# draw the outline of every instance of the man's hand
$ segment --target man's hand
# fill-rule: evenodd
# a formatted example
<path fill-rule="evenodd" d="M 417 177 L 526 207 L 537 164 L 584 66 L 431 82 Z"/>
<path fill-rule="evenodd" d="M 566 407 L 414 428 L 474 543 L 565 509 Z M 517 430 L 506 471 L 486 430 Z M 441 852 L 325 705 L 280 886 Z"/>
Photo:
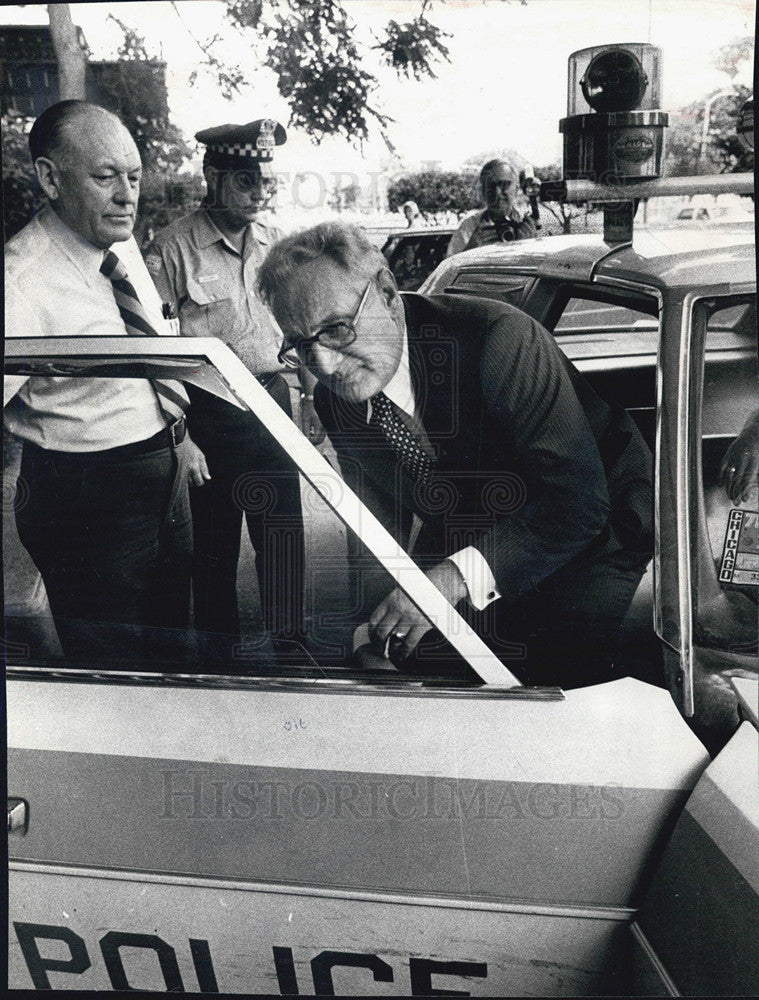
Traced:
<path fill-rule="evenodd" d="M 325 439 L 325 431 L 319 419 L 314 406 L 313 400 L 302 396 L 301 399 L 300 414 L 301 430 L 307 437 L 312 444 L 318 445 Z"/>
<path fill-rule="evenodd" d="M 405 637 L 399 649 L 399 655 L 402 660 L 412 653 L 425 633 L 434 627 L 402 590 L 396 587 L 375 610 L 370 618 L 375 640 L 382 645 L 393 634 L 396 638 Z M 449 560 L 445 560 L 428 571 L 427 576 L 454 607 L 468 594 L 467 587 L 457 566 Z"/>
<path fill-rule="evenodd" d="M 204 454 L 188 435 L 185 437 L 186 455 L 186 463 L 189 481 L 192 485 L 201 486 L 212 478 L 211 477 Z"/>
<path fill-rule="evenodd" d="M 749 418 L 737 438 L 731 443 L 721 464 L 720 479 L 731 502 L 743 502 L 747 500 L 752 487 L 756 485 L 759 471 L 759 410 L 756 410 Z"/>

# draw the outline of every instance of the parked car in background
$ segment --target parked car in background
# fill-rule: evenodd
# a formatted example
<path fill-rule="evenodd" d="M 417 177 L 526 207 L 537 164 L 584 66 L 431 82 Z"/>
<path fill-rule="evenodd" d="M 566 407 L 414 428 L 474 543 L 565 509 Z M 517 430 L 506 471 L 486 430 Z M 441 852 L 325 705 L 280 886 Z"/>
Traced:
<path fill-rule="evenodd" d="M 701 205 L 689 206 L 680 209 L 675 218 L 674 225 L 680 227 L 710 228 L 716 226 L 742 227 L 752 229 L 754 225 L 754 218 L 753 211 L 742 205 L 727 205 L 705 206 Z"/>
<path fill-rule="evenodd" d="M 389 266 L 396 279 L 399 289 L 410 291 L 416 290 L 445 256 L 454 229 L 414 229 L 391 234 L 382 247 L 382 252 L 388 260 Z"/>

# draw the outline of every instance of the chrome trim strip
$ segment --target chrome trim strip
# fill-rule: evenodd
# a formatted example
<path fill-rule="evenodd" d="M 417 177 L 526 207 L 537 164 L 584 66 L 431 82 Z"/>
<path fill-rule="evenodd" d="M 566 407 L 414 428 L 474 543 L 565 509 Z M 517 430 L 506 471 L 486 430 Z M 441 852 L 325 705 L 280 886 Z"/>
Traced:
<path fill-rule="evenodd" d="M 683 714 L 688 717 L 695 715 L 693 672 L 692 626 L 693 618 L 691 580 L 692 568 L 690 548 L 690 473 L 691 451 L 688 429 L 690 402 L 691 326 L 694 303 L 705 296 L 691 291 L 683 298 L 678 358 L 677 405 L 676 411 L 677 437 L 675 461 L 675 487 L 678 566 L 678 609 L 680 640 L 679 658 L 682 681 Z"/>
<path fill-rule="evenodd" d="M 408 893 L 329 888 L 274 882 L 270 883 L 240 879 L 174 875 L 151 872 L 123 871 L 31 862 L 11 861 L 8 870 L 50 875 L 173 885 L 211 889 L 221 889 L 323 898 L 333 898 L 393 904 L 541 915 L 546 916 L 604 920 L 627 923 L 633 920 L 637 912 L 635 908 L 585 905 L 539 904 L 530 902 L 485 900 L 443 895 L 417 895 Z"/>
<path fill-rule="evenodd" d="M 706 190 L 713 194 L 725 193 L 754 194 L 754 174 L 749 172 L 741 173 L 661 178 L 627 184 L 622 187 L 618 185 L 602 185 L 592 181 L 583 179 L 566 181 L 566 201 L 570 202 L 631 200 L 640 197 L 660 197 L 678 195 L 692 195 Z M 582 116 L 594 119 L 594 115 Z"/>
<path fill-rule="evenodd" d="M 491 685 L 455 687 L 448 682 L 400 675 L 386 677 L 336 668 L 341 676 L 316 676 L 316 668 L 304 668 L 306 676 L 194 674 L 143 672 L 79 668 L 16 666 L 7 665 L 5 674 L 9 680 L 54 682 L 70 684 L 83 683 L 99 683 L 119 685 L 151 686 L 268 691 L 306 691 L 311 694 L 329 694 L 396 697 L 424 697 L 542 701 L 564 701 L 566 696 L 560 687 L 503 687 Z"/>
<path fill-rule="evenodd" d="M 630 927 L 633 938 L 640 947 L 645 957 L 648 961 L 654 974 L 657 978 L 668 996 L 678 997 L 682 995 L 667 972 L 664 965 L 651 944 L 637 922 L 633 920 Z"/>

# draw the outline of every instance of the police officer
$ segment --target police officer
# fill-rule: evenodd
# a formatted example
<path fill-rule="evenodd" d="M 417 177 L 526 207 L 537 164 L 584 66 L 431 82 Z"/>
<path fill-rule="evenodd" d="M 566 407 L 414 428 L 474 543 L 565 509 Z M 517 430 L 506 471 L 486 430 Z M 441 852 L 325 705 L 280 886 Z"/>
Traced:
<path fill-rule="evenodd" d="M 236 584 L 243 512 L 255 553 L 264 625 L 273 637 L 302 638 L 304 562 L 303 527 L 298 474 L 288 457 L 253 414 L 192 386 L 188 420 L 194 440 L 205 454 L 211 478 L 191 494 L 194 542 L 193 595 L 196 628 L 206 634 L 206 659 L 227 664 L 240 634 Z M 285 128 L 270 118 L 241 125 L 224 125 L 199 131 L 194 138 L 206 146 L 203 168 L 207 191 L 200 208 L 161 231 L 146 255 L 146 262 L 161 296 L 178 317 L 182 336 L 216 336 L 229 345 L 289 416 L 291 412 L 288 384 L 280 373 L 285 369 L 277 357 L 282 338 L 277 324 L 254 290 L 258 265 L 282 233 L 257 218 L 276 184 L 272 166 L 274 147 L 286 142 Z M 319 439 L 319 425 L 313 410 L 313 377 L 301 382 L 301 422 L 314 441 Z"/>

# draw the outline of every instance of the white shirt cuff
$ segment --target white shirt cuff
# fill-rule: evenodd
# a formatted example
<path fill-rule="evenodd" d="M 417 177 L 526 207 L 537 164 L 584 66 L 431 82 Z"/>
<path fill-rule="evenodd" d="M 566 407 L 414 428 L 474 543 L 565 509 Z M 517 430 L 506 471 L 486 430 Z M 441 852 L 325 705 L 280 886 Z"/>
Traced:
<path fill-rule="evenodd" d="M 481 552 L 473 546 L 469 546 L 447 557 L 458 567 L 467 587 L 470 601 L 477 610 L 482 610 L 501 596 L 496 586 L 496 581 L 488 564 Z"/>

